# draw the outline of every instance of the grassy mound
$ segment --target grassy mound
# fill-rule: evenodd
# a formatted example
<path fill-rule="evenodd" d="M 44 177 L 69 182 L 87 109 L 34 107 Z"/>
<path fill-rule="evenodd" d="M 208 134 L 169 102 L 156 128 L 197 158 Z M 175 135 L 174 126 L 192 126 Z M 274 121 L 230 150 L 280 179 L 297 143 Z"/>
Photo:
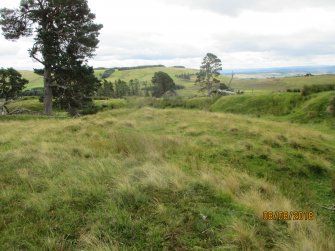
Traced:
<path fill-rule="evenodd" d="M 228 112 L 232 113 L 266 117 L 273 116 L 280 117 L 284 120 L 288 120 L 293 122 L 306 123 L 325 123 L 334 129 L 335 123 L 335 118 L 329 110 L 331 99 L 335 96 L 335 92 L 321 92 L 323 93 L 314 94 L 304 97 L 297 93 L 275 93 L 253 94 L 249 94 L 238 96 L 222 97 L 211 106 L 209 110 L 216 112 Z"/>
<path fill-rule="evenodd" d="M 227 112 L 243 114 L 262 115 L 272 115 L 279 116 L 286 115 L 292 112 L 293 109 L 303 102 L 303 98 L 300 94 L 288 93 L 268 93 L 264 94 L 248 94 L 244 95 L 236 96 L 223 97 L 211 106 L 211 110 L 217 112 Z"/>
<path fill-rule="evenodd" d="M 298 126 L 228 114 L 211 113 L 202 111 L 142 108 L 113 110 L 78 119 L 34 119 L 23 122 L 12 120 L 0 120 L 0 187 L 0 249 L 55 250 L 105 250 L 126 249 L 139 250 L 178 249 L 183 250 L 200 249 L 259 250 L 269 249 L 282 250 L 334 250 L 335 216 L 326 209 L 335 199 L 334 186 L 335 136 L 332 132 L 324 133 Z M 314 211 L 317 216 L 315 221 L 263 221 L 263 211 Z"/>

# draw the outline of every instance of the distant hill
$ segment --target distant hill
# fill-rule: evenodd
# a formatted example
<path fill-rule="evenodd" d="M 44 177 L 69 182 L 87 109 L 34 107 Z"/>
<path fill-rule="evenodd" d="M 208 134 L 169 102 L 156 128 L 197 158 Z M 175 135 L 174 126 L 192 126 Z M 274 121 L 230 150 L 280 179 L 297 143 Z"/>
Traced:
<path fill-rule="evenodd" d="M 293 76 L 304 75 L 308 73 L 311 73 L 315 75 L 330 74 L 335 74 L 335 66 L 295 66 L 291 67 L 286 67 L 264 68 L 242 69 L 226 69 L 222 70 L 222 74 L 231 74 L 233 71 L 235 74 L 242 75 L 264 75 L 264 77 L 278 77 Z"/>

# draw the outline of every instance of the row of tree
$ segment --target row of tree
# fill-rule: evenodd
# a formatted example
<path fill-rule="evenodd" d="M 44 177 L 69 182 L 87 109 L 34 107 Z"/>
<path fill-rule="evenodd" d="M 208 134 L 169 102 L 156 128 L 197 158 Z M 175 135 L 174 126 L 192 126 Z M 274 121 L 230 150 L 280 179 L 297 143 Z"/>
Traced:
<path fill-rule="evenodd" d="M 119 79 L 114 82 L 108 81 L 104 79 L 101 86 L 97 92 L 97 96 L 102 97 L 106 97 L 121 98 L 127 96 L 148 96 L 161 97 L 168 92 L 170 92 L 170 95 L 174 93 L 175 95 L 175 90 L 179 88 L 174 82 L 172 78 L 165 72 L 160 71 L 155 73 L 150 84 L 146 81 L 141 82 L 137 79 L 131 80 L 128 83 Z"/>
<path fill-rule="evenodd" d="M 97 95 L 99 97 L 120 98 L 127 96 L 141 96 L 142 94 L 141 89 L 141 85 L 140 81 L 136 79 L 134 80 L 130 80 L 128 83 L 124 81 L 120 80 L 120 79 L 114 82 L 108 81 L 104 79 L 101 86 L 98 90 Z M 146 82 L 141 84 L 146 85 Z"/>
<path fill-rule="evenodd" d="M 192 76 L 196 75 L 195 74 L 187 73 L 183 73 L 175 75 L 175 77 L 185 80 L 191 80 Z"/>

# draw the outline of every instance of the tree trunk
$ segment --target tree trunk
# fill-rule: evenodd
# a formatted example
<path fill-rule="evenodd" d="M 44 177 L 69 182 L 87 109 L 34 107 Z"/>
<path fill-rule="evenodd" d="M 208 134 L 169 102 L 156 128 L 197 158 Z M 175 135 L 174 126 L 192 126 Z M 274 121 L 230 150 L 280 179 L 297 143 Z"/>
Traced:
<path fill-rule="evenodd" d="M 46 66 L 44 72 L 44 110 L 44 114 L 48 116 L 52 116 L 52 105 L 53 95 L 51 85 L 51 68 Z"/>

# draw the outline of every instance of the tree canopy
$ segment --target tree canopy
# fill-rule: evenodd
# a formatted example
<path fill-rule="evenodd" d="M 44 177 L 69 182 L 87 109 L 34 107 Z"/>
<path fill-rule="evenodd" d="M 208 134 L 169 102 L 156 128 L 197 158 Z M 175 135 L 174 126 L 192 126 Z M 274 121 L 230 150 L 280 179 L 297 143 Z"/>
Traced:
<path fill-rule="evenodd" d="M 28 80 L 24 79 L 20 73 L 14 69 L 12 68 L 5 69 L 1 68 L 0 71 L 0 97 L 1 99 L 5 99 L 5 101 L 16 98 L 23 89 L 24 87 L 28 82 Z"/>
<path fill-rule="evenodd" d="M 163 96 L 166 92 L 170 91 L 174 91 L 176 88 L 176 86 L 173 80 L 167 73 L 160 71 L 155 73 L 152 79 L 153 88 L 152 95 L 155 97 L 159 97 Z"/>
<path fill-rule="evenodd" d="M 63 78 L 59 81 L 57 72 L 67 69 L 73 69 L 68 71 L 69 77 L 77 78 L 78 69 L 88 69 L 85 65 L 87 59 L 93 56 L 99 42 L 98 37 L 102 25 L 94 23 L 95 16 L 90 10 L 88 6 L 87 0 L 22 0 L 18 9 L 10 9 L 4 8 L 0 10 L 0 22 L 5 38 L 11 40 L 15 40 L 21 37 L 34 35 L 34 43 L 29 52 L 30 57 L 42 64 L 44 68 L 44 113 L 48 115 L 52 115 L 52 103 L 53 95 L 60 92 L 53 89 L 64 88 Z M 81 84 L 77 81 L 74 82 Z"/>

